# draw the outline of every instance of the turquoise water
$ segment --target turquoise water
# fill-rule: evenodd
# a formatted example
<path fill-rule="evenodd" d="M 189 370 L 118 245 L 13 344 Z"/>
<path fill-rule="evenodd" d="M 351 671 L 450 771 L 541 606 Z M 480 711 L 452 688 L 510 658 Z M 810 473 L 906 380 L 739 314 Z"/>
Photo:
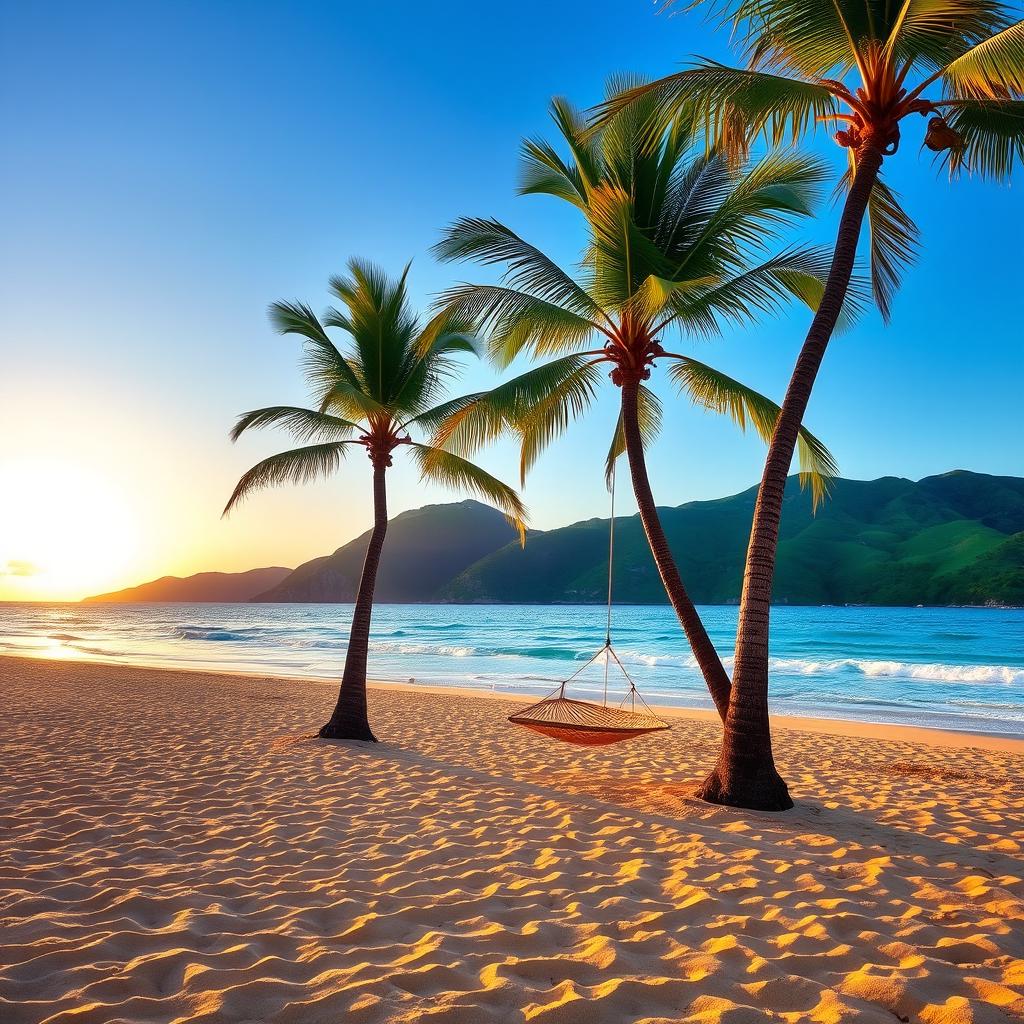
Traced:
<path fill-rule="evenodd" d="M 772 705 L 776 713 L 895 723 L 1024 736 L 1024 610 L 779 607 L 773 612 Z M 337 679 L 343 664 L 351 605 L 86 605 L 0 604 L 0 653 Z M 605 611 L 596 606 L 380 606 L 376 608 L 369 663 L 372 678 L 542 694 L 585 664 L 604 641 Z M 622 607 L 615 612 L 614 643 L 624 665 L 650 703 L 691 707 L 712 706 L 671 608 Z M 724 656 L 731 657 L 737 609 L 710 606 L 701 610 L 713 640 Z M 580 676 L 571 692 L 585 699 L 603 692 L 605 667 L 599 660 Z M 612 694 L 623 693 L 624 682 L 614 666 L 608 677 Z"/>

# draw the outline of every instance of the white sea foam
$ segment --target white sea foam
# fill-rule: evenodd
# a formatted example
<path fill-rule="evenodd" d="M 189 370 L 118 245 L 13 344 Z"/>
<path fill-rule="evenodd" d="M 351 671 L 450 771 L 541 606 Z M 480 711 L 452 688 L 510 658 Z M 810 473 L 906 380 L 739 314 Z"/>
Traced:
<path fill-rule="evenodd" d="M 409 642 L 398 643 L 383 641 L 376 641 L 370 643 L 370 650 L 377 653 L 408 655 L 424 655 L 458 657 L 467 657 L 478 653 L 476 648 L 463 645 L 428 644 Z"/>
<path fill-rule="evenodd" d="M 769 667 L 772 672 L 784 675 L 811 676 L 826 676 L 846 674 L 859 674 L 869 678 L 898 678 L 937 682 L 987 684 L 1024 685 L 1024 667 L 1008 665 L 921 663 L 890 660 L 843 658 L 839 659 L 776 658 L 770 658 Z M 653 655 L 631 650 L 618 651 L 623 663 L 644 665 L 649 667 L 672 666 L 696 670 L 697 663 L 693 655 Z M 728 670 L 732 669 L 735 660 L 731 655 L 721 659 Z"/>
<path fill-rule="evenodd" d="M 1016 685 L 1024 685 L 1024 668 L 1017 666 L 995 665 L 975 665 L 907 662 L 894 660 L 852 659 L 815 660 L 776 658 L 770 661 L 770 668 L 777 672 L 802 675 L 832 675 L 852 671 L 870 678 L 900 678 L 936 682 Z"/>

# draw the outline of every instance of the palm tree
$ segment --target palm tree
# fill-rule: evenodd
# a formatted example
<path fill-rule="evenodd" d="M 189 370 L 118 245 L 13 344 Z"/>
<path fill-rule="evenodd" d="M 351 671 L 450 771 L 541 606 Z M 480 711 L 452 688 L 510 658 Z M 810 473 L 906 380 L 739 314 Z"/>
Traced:
<path fill-rule="evenodd" d="M 930 117 L 922 143 L 956 174 L 965 169 L 996 181 L 1007 180 L 1015 163 L 1024 158 L 1024 21 L 1015 20 L 1007 5 L 989 0 L 730 0 L 708 0 L 731 21 L 743 45 L 746 67 L 736 69 L 708 61 L 613 98 L 598 115 L 598 125 L 633 103 L 654 104 L 651 127 L 683 114 L 705 125 L 711 142 L 737 158 L 760 136 L 773 145 L 797 141 L 818 124 L 840 126 L 834 140 L 848 152 L 848 166 L 840 184 L 846 195 L 825 289 L 799 355 L 769 445 L 750 536 L 741 601 L 731 699 L 720 760 L 701 790 L 705 800 L 763 810 L 793 806 L 772 762 L 768 721 L 768 648 L 770 605 L 784 490 L 798 434 L 818 371 L 847 294 L 863 220 L 869 223 L 872 288 L 877 305 L 886 321 L 902 269 L 915 255 L 918 229 L 880 176 L 883 162 L 898 153 L 904 122 L 914 114 Z"/>
<path fill-rule="evenodd" d="M 677 387 L 705 408 L 728 413 L 743 427 L 748 421 L 767 438 L 779 408 L 765 397 L 695 358 L 665 350 L 663 342 L 671 331 L 710 336 L 725 323 L 746 323 L 757 313 L 775 310 L 794 294 L 814 305 L 821 291 L 826 261 L 810 249 L 790 249 L 766 258 L 764 246 L 788 221 L 809 214 L 822 171 L 814 161 L 792 155 L 773 155 L 743 172 L 736 172 L 717 154 L 688 157 L 694 135 L 680 122 L 654 141 L 645 137 L 643 112 L 614 119 L 599 135 L 588 135 L 584 118 L 564 100 L 554 100 L 551 112 L 571 155 L 567 162 L 543 140 L 525 143 L 522 193 L 548 193 L 573 203 L 584 215 L 589 236 L 580 274 L 576 279 L 512 230 L 493 219 L 463 218 L 452 225 L 434 251 L 444 260 L 469 258 L 506 267 L 501 285 L 457 285 L 441 297 L 446 314 L 471 320 L 488 332 L 491 359 L 505 368 L 521 353 L 555 358 L 462 406 L 441 428 L 437 439 L 466 455 L 510 425 L 520 434 L 522 480 L 542 449 L 595 400 L 604 367 L 620 391 L 621 410 L 608 458 L 609 471 L 619 453 L 626 452 L 640 516 L 659 573 L 720 714 L 724 717 L 729 701 L 729 678 L 682 582 L 660 522 L 645 463 L 644 446 L 656 435 L 661 415 L 658 397 L 645 385 L 655 364 L 665 362 Z M 835 468 L 826 450 L 810 433 L 801 433 L 801 456 L 818 492 Z"/>
<path fill-rule="evenodd" d="M 270 457 L 256 464 L 241 477 L 224 510 L 226 514 L 256 489 L 287 482 L 302 483 L 333 473 L 352 448 L 363 448 L 373 468 L 374 522 L 359 582 L 338 702 L 328 722 L 319 732 L 320 737 L 376 741 L 367 718 L 366 685 L 367 657 L 375 582 L 388 524 L 386 477 L 396 451 L 406 449 L 426 480 L 476 493 L 502 510 L 524 537 L 526 511 L 516 492 L 477 466 L 440 447 L 413 441 L 409 428 L 430 431 L 464 401 L 458 399 L 436 404 L 456 367 L 454 358 L 463 353 L 477 354 L 477 344 L 464 319 L 443 313 L 424 327 L 410 310 L 406 288 L 407 266 L 398 281 L 390 280 L 378 267 L 354 259 L 348 263 L 348 276 L 331 278 L 330 291 L 342 302 L 344 309 L 331 308 L 321 321 L 304 303 L 275 302 L 270 308 L 270 318 L 277 331 L 305 338 L 305 370 L 316 408 L 268 407 L 241 414 L 231 433 L 232 441 L 252 427 L 281 426 L 305 445 Z M 337 328 L 349 334 L 350 346 L 344 353 L 332 342 L 325 328 Z"/>

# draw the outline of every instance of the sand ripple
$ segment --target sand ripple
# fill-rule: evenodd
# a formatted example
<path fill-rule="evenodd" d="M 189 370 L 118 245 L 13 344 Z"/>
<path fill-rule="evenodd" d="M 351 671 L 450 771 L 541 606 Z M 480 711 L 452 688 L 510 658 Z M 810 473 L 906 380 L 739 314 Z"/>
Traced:
<path fill-rule="evenodd" d="M 0 659 L 5 700 L 0 749 L 3 798 L 0 873 L 0 1018 L 5 1024 L 96 1024 L 156 1022 L 540 1022 L 544 1024 L 763 1022 L 978 1024 L 1024 1019 L 1024 776 L 1019 753 L 955 749 L 789 731 L 779 735 L 779 757 L 800 806 L 784 816 L 754 815 L 707 807 L 689 795 L 716 748 L 715 727 L 701 721 L 615 748 L 570 749 L 505 725 L 506 704 L 480 698 L 384 691 L 372 695 L 380 747 L 326 743 L 307 738 L 332 698 L 322 685 Z"/>

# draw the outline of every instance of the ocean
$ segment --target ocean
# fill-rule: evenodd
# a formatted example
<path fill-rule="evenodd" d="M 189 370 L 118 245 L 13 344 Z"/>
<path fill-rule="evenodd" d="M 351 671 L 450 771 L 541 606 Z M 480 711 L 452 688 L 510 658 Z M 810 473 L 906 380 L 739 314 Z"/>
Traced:
<path fill-rule="evenodd" d="M 777 713 L 1024 736 L 1024 610 L 925 608 L 778 607 L 773 614 L 771 707 Z M 0 603 L 0 652 L 49 658 L 336 679 L 343 665 L 351 605 L 181 604 L 97 605 Z M 379 605 L 375 610 L 370 652 L 370 678 L 543 695 L 584 665 L 603 646 L 606 610 L 595 606 Z M 683 635 L 669 606 L 616 608 L 612 640 L 624 666 L 649 704 L 704 708 L 712 706 Z M 735 607 L 706 607 L 701 610 L 713 640 L 730 666 L 737 614 Z M 604 662 L 599 659 L 574 680 L 569 693 L 586 700 L 604 693 Z M 627 689 L 620 671 L 612 664 L 609 674 L 609 694 L 617 701 Z"/>

